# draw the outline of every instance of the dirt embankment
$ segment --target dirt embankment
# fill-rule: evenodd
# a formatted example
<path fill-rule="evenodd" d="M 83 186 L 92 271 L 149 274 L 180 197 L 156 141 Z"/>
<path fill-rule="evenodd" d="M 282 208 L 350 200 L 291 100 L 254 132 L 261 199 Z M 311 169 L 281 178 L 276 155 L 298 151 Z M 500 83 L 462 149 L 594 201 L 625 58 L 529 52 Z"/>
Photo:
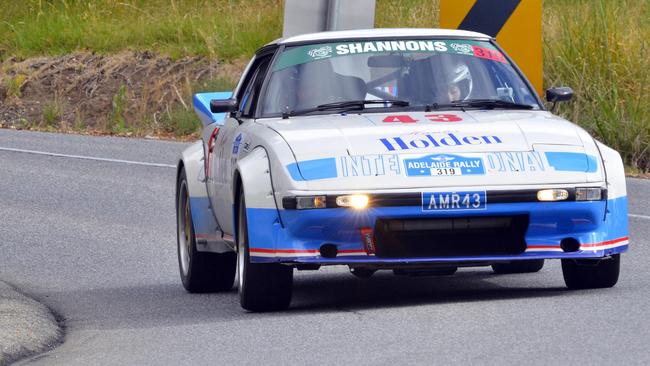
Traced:
<path fill-rule="evenodd" d="M 190 135 L 196 127 L 196 121 L 191 114 L 191 94 L 203 90 L 228 90 L 243 67 L 243 62 L 224 64 L 201 57 L 186 58 L 174 60 L 147 52 L 125 52 L 114 55 L 100 55 L 89 53 L 78 53 L 57 57 L 40 57 L 23 60 L 7 59 L 0 66 L 0 127 L 69 131 L 93 133 L 111 133 L 131 135 Z"/>

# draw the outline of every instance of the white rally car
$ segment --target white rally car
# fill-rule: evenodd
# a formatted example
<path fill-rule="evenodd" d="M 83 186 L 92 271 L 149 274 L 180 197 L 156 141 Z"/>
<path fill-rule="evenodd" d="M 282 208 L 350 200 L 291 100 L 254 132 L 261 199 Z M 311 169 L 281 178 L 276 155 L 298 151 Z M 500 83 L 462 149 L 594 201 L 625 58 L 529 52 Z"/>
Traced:
<path fill-rule="evenodd" d="M 288 308 L 291 299 L 293 270 L 317 269 L 324 265 L 347 265 L 356 276 L 367 277 L 377 270 L 390 269 L 396 274 L 453 274 L 459 266 L 491 266 L 496 273 L 539 272 L 546 259 L 561 259 L 565 282 L 569 288 L 612 287 L 618 280 L 621 253 L 628 249 L 627 203 L 623 164 L 618 153 L 595 140 L 580 127 L 549 112 L 522 73 L 489 36 L 473 32 L 430 29 L 381 29 L 317 33 L 277 40 L 257 50 L 233 92 L 195 94 L 194 108 L 203 122 L 203 138 L 184 151 L 178 163 L 177 188 L 178 256 L 183 285 L 190 292 L 230 290 L 237 272 L 241 306 L 258 311 Z M 554 103 L 572 98 L 570 88 L 549 88 L 546 100 Z"/>

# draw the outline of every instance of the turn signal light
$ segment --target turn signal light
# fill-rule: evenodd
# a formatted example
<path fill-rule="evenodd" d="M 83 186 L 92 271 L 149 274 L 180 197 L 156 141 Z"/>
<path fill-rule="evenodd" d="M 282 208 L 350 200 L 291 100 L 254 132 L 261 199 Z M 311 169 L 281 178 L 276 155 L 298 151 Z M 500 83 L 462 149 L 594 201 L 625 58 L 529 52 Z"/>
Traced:
<path fill-rule="evenodd" d="M 569 196 L 568 190 L 563 189 L 544 189 L 546 190 L 541 190 L 537 192 L 537 199 L 540 201 L 559 201 L 566 200 Z"/>
<path fill-rule="evenodd" d="M 576 201 L 592 201 L 601 200 L 602 196 L 602 192 L 601 188 L 576 188 Z"/>
<path fill-rule="evenodd" d="M 369 199 L 367 195 L 359 194 L 353 195 L 338 196 L 336 199 L 336 204 L 341 207 L 351 207 L 357 209 L 362 209 L 368 207 Z"/>
<path fill-rule="evenodd" d="M 326 196 L 310 196 L 308 197 L 296 197 L 296 209 L 309 209 L 326 208 Z"/>

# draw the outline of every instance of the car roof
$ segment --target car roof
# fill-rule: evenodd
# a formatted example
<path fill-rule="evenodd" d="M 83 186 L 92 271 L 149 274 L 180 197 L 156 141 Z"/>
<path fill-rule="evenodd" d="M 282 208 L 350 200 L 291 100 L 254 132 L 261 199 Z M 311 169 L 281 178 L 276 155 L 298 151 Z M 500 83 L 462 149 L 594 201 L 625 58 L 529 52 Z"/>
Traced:
<path fill-rule="evenodd" d="M 461 30 L 441 29 L 415 28 L 381 28 L 377 29 L 348 30 L 340 31 L 331 31 L 298 35 L 284 38 L 277 39 L 267 45 L 280 44 L 304 43 L 342 39 L 348 40 L 358 38 L 362 39 L 375 38 L 396 38 L 419 37 L 444 37 L 482 39 L 491 39 L 492 37 L 482 33 Z"/>

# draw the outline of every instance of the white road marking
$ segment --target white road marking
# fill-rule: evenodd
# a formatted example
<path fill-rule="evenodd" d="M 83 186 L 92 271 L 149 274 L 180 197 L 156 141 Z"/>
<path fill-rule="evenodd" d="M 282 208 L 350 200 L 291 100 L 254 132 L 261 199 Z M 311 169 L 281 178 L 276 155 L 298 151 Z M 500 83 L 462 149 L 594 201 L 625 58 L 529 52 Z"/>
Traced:
<path fill-rule="evenodd" d="M 56 157 L 60 157 L 77 159 L 109 162 L 127 164 L 134 165 L 138 165 L 159 167 L 172 168 L 176 168 L 176 166 L 171 164 L 166 164 L 136 161 L 117 159 L 104 158 L 87 156 L 63 154 L 41 151 L 0 147 L 0 151 L 4 151 L 24 153 Z"/>
<path fill-rule="evenodd" d="M 649 220 L 650 220 L 650 216 L 641 215 L 635 214 L 628 214 L 629 217 L 638 218 Z"/>

